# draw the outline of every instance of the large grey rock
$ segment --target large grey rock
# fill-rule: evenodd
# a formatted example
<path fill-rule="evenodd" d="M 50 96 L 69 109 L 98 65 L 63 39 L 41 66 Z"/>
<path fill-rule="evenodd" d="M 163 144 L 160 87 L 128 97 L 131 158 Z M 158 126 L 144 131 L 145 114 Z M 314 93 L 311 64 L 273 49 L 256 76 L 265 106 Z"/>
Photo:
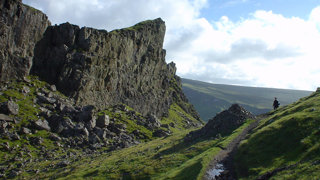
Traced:
<path fill-rule="evenodd" d="M 165 137 L 170 135 L 172 133 L 168 130 L 169 131 L 166 131 L 162 129 L 159 129 L 153 132 L 153 136 L 158 137 Z"/>
<path fill-rule="evenodd" d="M 9 100 L 9 101 L 1 103 L 0 108 L 0 112 L 10 115 L 9 114 L 17 115 L 19 112 L 19 105 L 15 103 L 14 102 Z"/>
<path fill-rule="evenodd" d="M 147 116 L 147 120 L 146 124 L 147 122 L 146 126 L 152 129 L 159 128 L 161 125 L 161 123 L 155 115 L 150 114 Z"/>
<path fill-rule="evenodd" d="M 37 98 L 40 104 L 41 103 L 52 104 L 56 102 L 56 99 L 51 97 L 47 97 L 43 95 L 39 94 L 38 93 Z"/>
<path fill-rule="evenodd" d="M 53 140 L 54 141 L 61 141 L 62 139 L 62 138 L 55 134 L 51 133 L 49 137 L 49 139 Z"/>
<path fill-rule="evenodd" d="M 86 136 L 84 137 L 88 137 L 89 136 L 89 132 L 85 126 L 84 128 L 84 124 L 83 126 L 80 122 L 79 124 L 75 126 L 75 128 L 76 132 L 80 134 Z"/>
<path fill-rule="evenodd" d="M 95 134 L 90 134 L 89 137 L 89 141 L 91 144 L 95 144 L 100 142 L 101 141 L 99 137 Z"/>
<path fill-rule="evenodd" d="M 1 120 L 9 122 L 13 122 L 13 118 L 9 117 L 9 116 L 4 114 L 0 114 L 0 120 Z"/>
<path fill-rule="evenodd" d="M 39 11 L 26 5 L 22 4 L 21 0 L 1 0 L 0 3 L 0 83 L 8 81 L 11 79 L 16 78 L 23 79 L 24 76 L 29 74 L 30 69 L 32 64 L 32 60 L 34 53 L 34 48 L 36 44 L 41 38 L 46 29 L 50 24 L 46 15 Z"/>
<path fill-rule="evenodd" d="M 52 132 L 59 133 L 60 133 L 64 130 L 66 125 L 64 124 L 67 124 L 63 122 L 66 121 L 61 117 L 58 115 L 53 115 L 49 118 L 48 122 L 49 122 L 50 129 L 51 127 Z"/>
<path fill-rule="evenodd" d="M 95 127 L 94 130 L 95 134 L 97 134 L 99 138 L 103 140 L 106 139 L 107 131 L 104 129 L 98 128 L 100 127 Z"/>
<path fill-rule="evenodd" d="M 35 120 L 34 124 L 37 129 L 41 130 L 45 130 L 50 131 L 51 129 L 47 120 L 40 120 L 40 119 L 36 121 Z"/>
<path fill-rule="evenodd" d="M 84 122 L 88 122 L 92 119 L 94 118 L 94 106 L 90 105 L 82 107 L 81 111 L 78 113 L 77 117 L 77 121 Z"/>
<path fill-rule="evenodd" d="M 103 115 L 99 116 L 96 122 L 96 125 L 101 128 L 103 128 L 109 125 L 110 121 L 110 119 L 108 115 Z"/>
<path fill-rule="evenodd" d="M 126 127 L 126 125 L 124 124 L 110 124 L 108 128 L 111 132 L 113 132 L 117 134 L 119 134 L 125 131 Z"/>
<path fill-rule="evenodd" d="M 21 134 L 32 134 L 32 131 L 29 129 L 25 127 L 22 127 L 21 130 Z"/>

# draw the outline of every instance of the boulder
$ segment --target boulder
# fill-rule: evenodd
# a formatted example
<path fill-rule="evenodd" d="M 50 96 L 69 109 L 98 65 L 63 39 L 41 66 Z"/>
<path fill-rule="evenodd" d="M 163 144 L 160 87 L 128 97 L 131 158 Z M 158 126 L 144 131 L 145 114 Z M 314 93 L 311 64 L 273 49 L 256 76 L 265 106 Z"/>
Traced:
<path fill-rule="evenodd" d="M 10 144 L 8 142 L 4 142 L 6 143 L 1 144 L 2 148 L 7 151 L 10 151 Z"/>
<path fill-rule="evenodd" d="M 31 137 L 30 139 L 30 143 L 33 145 L 37 145 L 38 146 L 42 144 L 43 142 L 43 141 L 42 137 Z"/>
<path fill-rule="evenodd" d="M 6 121 L 0 120 L 0 130 L 4 130 L 8 125 L 8 123 Z"/>
<path fill-rule="evenodd" d="M 54 92 L 57 91 L 56 86 L 55 85 L 51 85 L 50 88 L 50 90 Z"/>
<path fill-rule="evenodd" d="M 10 114 L 17 115 L 19 112 L 19 105 L 15 103 L 14 102 L 9 100 L 9 101 L 3 103 L 2 102 L 0 106 L 0 110 L 3 114 L 4 113 L 8 115 Z"/>
<path fill-rule="evenodd" d="M 30 88 L 27 86 L 23 86 L 22 93 L 26 94 L 30 93 Z"/>
<path fill-rule="evenodd" d="M 65 113 L 72 114 L 78 113 L 74 106 L 70 104 L 66 103 L 61 103 L 63 102 L 57 104 L 59 105 L 57 107 L 63 112 L 61 113 L 67 114 Z"/>
<path fill-rule="evenodd" d="M 109 125 L 110 121 L 110 120 L 109 116 L 104 114 L 104 115 L 99 116 L 96 122 L 97 126 L 101 128 L 103 128 Z"/>
<path fill-rule="evenodd" d="M 95 128 L 96 124 L 96 118 L 94 115 L 87 124 L 88 129 L 91 130 L 94 128 Z"/>
<path fill-rule="evenodd" d="M 56 114 L 55 114 L 51 116 L 48 121 L 49 122 L 49 126 L 51 127 L 52 132 L 59 133 L 60 133 L 64 130 L 65 126 L 64 128 L 63 123 L 64 119 L 58 115 Z"/>
<path fill-rule="evenodd" d="M 22 127 L 20 132 L 22 133 L 20 134 L 32 134 L 32 131 L 29 129 L 25 127 Z"/>
<path fill-rule="evenodd" d="M 54 141 L 61 141 L 62 140 L 61 137 L 58 136 L 58 135 L 51 133 L 50 132 L 49 139 L 50 139 Z"/>
<path fill-rule="evenodd" d="M 149 114 L 148 114 L 147 118 L 147 122 L 146 126 L 152 129 L 158 128 L 161 127 L 161 123 L 155 115 Z"/>
<path fill-rule="evenodd" d="M 110 124 L 108 128 L 109 129 L 111 130 L 109 131 L 115 132 L 113 133 L 119 134 L 123 132 L 124 130 L 125 132 L 126 126 L 125 124 Z"/>
<path fill-rule="evenodd" d="M 42 95 L 39 93 L 38 92 L 37 99 L 38 101 L 36 102 L 43 104 L 54 104 L 56 101 L 56 99 L 51 97 L 47 97 L 43 95 Z"/>
<path fill-rule="evenodd" d="M 82 107 L 80 112 L 78 113 L 76 117 L 77 121 L 82 122 L 89 122 L 93 120 L 94 119 L 95 119 L 94 113 L 94 109 L 95 107 L 91 105 L 86 106 Z M 93 126 L 92 128 L 94 128 Z"/>
<path fill-rule="evenodd" d="M 40 120 L 40 119 L 34 122 L 34 124 L 35 128 L 39 130 L 45 130 L 50 131 L 51 129 L 47 120 Z"/>
<path fill-rule="evenodd" d="M 9 133 L 9 139 L 15 141 L 16 140 L 20 140 L 20 136 L 16 133 L 18 132 L 12 132 L 14 133 Z"/>
<path fill-rule="evenodd" d="M 89 143 L 93 144 L 100 143 L 101 140 L 100 139 L 96 134 L 93 133 L 89 135 Z"/>
<path fill-rule="evenodd" d="M 171 133 L 172 132 L 161 129 L 159 129 L 153 132 L 153 134 L 154 137 L 165 137 L 170 135 Z"/>
<path fill-rule="evenodd" d="M 85 125 L 82 124 L 80 123 L 76 125 L 75 128 L 74 128 L 77 134 L 75 135 L 79 134 L 84 135 L 86 137 L 90 136 L 89 135 L 89 132 L 87 128 L 83 126 Z"/>
<path fill-rule="evenodd" d="M 98 127 L 95 127 L 94 129 L 94 133 L 98 135 L 98 137 L 102 140 L 106 139 L 106 137 L 107 133 L 105 129 L 102 129 Z"/>
<path fill-rule="evenodd" d="M 9 116 L 4 114 L 0 114 L 0 120 L 9 122 L 13 122 L 14 121 L 13 118 L 12 118 Z"/>

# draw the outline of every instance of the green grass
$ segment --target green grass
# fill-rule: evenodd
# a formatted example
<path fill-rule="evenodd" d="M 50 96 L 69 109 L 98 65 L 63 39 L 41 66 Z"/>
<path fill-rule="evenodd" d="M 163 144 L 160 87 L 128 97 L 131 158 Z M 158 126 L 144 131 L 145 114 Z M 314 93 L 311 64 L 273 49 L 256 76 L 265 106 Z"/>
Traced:
<path fill-rule="evenodd" d="M 161 119 L 161 123 L 164 124 L 170 124 L 170 123 L 174 124 L 174 127 L 170 127 L 170 130 L 175 133 L 185 129 L 188 128 L 186 122 L 184 121 L 186 121 L 184 117 L 188 118 L 189 121 L 195 123 L 199 123 L 199 121 L 197 120 L 189 114 L 184 111 L 180 106 L 175 103 L 170 106 L 169 113 L 168 117 L 164 117 Z"/>
<path fill-rule="evenodd" d="M 31 179 L 36 176 L 40 179 L 54 178 L 61 179 L 169 179 L 199 179 L 203 176 L 210 161 L 221 149 L 221 147 L 225 147 L 246 127 L 254 121 L 249 120 L 242 126 L 236 130 L 231 135 L 214 139 L 205 139 L 190 143 L 184 142 L 185 135 L 193 129 L 187 125 L 186 120 L 190 123 L 199 123 L 199 121 L 185 111 L 178 103 L 171 104 L 168 115 L 160 120 L 162 124 L 168 124 L 170 130 L 173 134 L 164 138 L 156 138 L 152 136 L 152 130 L 138 124 L 138 119 L 143 117 L 127 105 L 126 110 L 122 111 L 110 108 L 98 113 L 99 115 L 106 114 L 117 123 L 126 124 L 128 133 L 138 130 L 144 135 L 144 139 L 140 138 L 141 144 L 120 150 L 109 152 L 108 147 L 104 147 L 98 150 L 100 152 L 93 155 L 87 155 L 79 148 L 64 148 L 56 146 L 55 142 L 49 140 L 50 132 L 42 130 L 30 135 L 20 135 L 21 140 L 11 141 L 5 138 L 0 139 L 0 143 L 9 143 L 10 147 L 15 147 L 10 153 L 0 150 L 0 158 L 1 162 L 10 162 L 11 167 L 4 171 L 6 175 L 10 170 L 19 166 L 20 160 L 11 162 L 16 156 L 28 160 L 33 160 L 32 163 L 27 164 L 22 174 L 18 178 Z M 17 116 L 20 120 L 13 130 L 18 131 L 21 126 L 25 126 L 32 121 L 38 119 L 37 115 L 39 112 L 38 105 L 33 103 L 33 99 L 36 95 L 36 89 L 41 88 L 48 90 L 49 85 L 39 80 L 35 77 L 30 77 L 32 85 L 28 95 L 24 95 L 18 90 L 27 84 L 23 82 L 12 82 L 9 87 L 0 97 L 0 103 L 12 99 L 19 104 L 19 113 Z M 59 162 L 65 159 L 66 154 L 72 152 L 77 156 L 67 158 L 72 162 L 67 167 L 59 168 L 55 168 Z M 35 137 L 40 137 L 44 140 L 41 145 L 31 145 L 27 139 Z M 48 159 L 42 156 L 43 147 L 48 150 L 53 157 Z M 136 120 L 128 114 L 135 113 Z M 25 154 L 19 155 L 26 150 L 31 153 Z M 40 169 L 38 174 L 33 170 Z"/>
<path fill-rule="evenodd" d="M 153 21 L 151 20 L 147 20 L 143 21 L 132 26 L 125 28 L 119 30 L 119 29 L 114 30 L 109 33 L 115 34 L 118 34 L 122 31 L 137 31 L 143 29 L 144 26 L 145 28 L 145 25 Z"/>
<path fill-rule="evenodd" d="M 152 130 L 148 129 L 142 125 L 139 125 L 138 121 L 140 121 L 138 119 L 134 119 L 131 115 L 128 115 L 126 111 L 120 111 L 113 108 L 115 107 L 111 107 L 98 113 L 98 115 L 102 115 L 104 114 L 108 115 L 110 119 L 114 119 L 116 124 L 125 124 L 127 128 L 126 127 L 126 131 L 129 133 L 131 133 L 135 130 L 139 130 L 141 135 L 144 137 L 139 138 L 146 141 L 147 140 L 155 139 L 152 136 Z M 128 111 L 132 111 L 135 115 L 136 117 L 143 118 L 141 114 L 137 112 L 136 112 L 130 107 L 126 106 L 126 108 Z"/>
<path fill-rule="evenodd" d="M 98 156 L 87 157 L 83 157 L 74 162 L 69 167 L 55 169 L 45 173 L 41 173 L 36 176 L 43 179 L 51 177 L 61 179 L 130 179 L 191 179 L 201 179 L 211 159 L 221 150 L 219 146 L 226 147 L 228 143 L 240 133 L 246 127 L 253 121 L 249 119 L 245 124 L 233 132 L 232 135 L 212 140 L 201 140 L 191 143 L 187 143 L 183 141 L 184 136 L 191 130 L 188 130 L 177 132 L 170 136 L 165 138 L 160 138 L 131 147 L 124 149 L 102 154 Z"/>
<path fill-rule="evenodd" d="M 11 81 L 6 90 L 4 90 L 0 96 L 0 103 L 8 101 L 10 99 L 19 105 L 19 111 L 15 118 L 17 122 L 12 124 L 13 128 L 8 131 L 15 132 L 19 132 L 21 127 L 27 127 L 31 122 L 39 119 L 37 115 L 40 111 L 39 109 L 39 105 L 35 104 L 33 101 L 36 96 L 36 89 L 43 88 L 44 90 L 48 90 L 49 85 L 46 83 L 38 80 L 37 77 L 29 76 L 31 83 L 28 85 L 28 83 L 19 81 Z M 19 135 L 20 139 L 18 140 L 10 141 L 8 137 L 4 136 L 0 139 L 0 144 L 4 143 L 8 143 L 11 149 L 9 153 L 0 146 L 0 162 L 10 162 L 10 168 L 7 168 L 5 172 L 8 173 L 10 169 L 16 168 L 19 163 L 21 163 L 21 160 L 17 160 L 11 161 L 16 158 L 28 160 L 37 158 L 41 158 L 40 155 L 41 147 L 43 146 L 49 150 L 58 149 L 56 155 L 58 156 L 66 152 L 61 150 L 61 148 L 57 148 L 53 141 L 48 138 L 50 133 L 46 131 L 42 130 L 29 135 Z M 31 145 L 27 139 L 33 138 L 35 137 L 41 137 L 43 141 L 40 146 L 36 145 Z M 30 93 L 24 94 L 21 91 L 24 86 L 28 86 L 30 89 Z M 34 163 L 40 165 L 36 168 L 42 168 L 41 163 Z M 30 151 L 30 155 L 27 154 L 26 151 Z M 24 169 L 29 169 L 32 167 L 27 167 Z M 9 116 L 14 117 L 13 114 Z M 56 92 L 60 95 L 60 93 Z"/>
<path fill-rule="evenodd" d="M 310 165 L 320 160 L 320 93 L 313 93 L 310 97 L 304 98 L 293 104 L 281 108 L 276 111 L 271 112 L 267 118 L 263 119 L 252 135 L 247 140 L 243 141 L 237 154 L 236 161 L 238 175 L 242 179 L 253 179 L 273 170 L 291 165 L 298 165 L 276 174 L 275 179 L 299 179 L 320 178 L 320 164 Z"/>

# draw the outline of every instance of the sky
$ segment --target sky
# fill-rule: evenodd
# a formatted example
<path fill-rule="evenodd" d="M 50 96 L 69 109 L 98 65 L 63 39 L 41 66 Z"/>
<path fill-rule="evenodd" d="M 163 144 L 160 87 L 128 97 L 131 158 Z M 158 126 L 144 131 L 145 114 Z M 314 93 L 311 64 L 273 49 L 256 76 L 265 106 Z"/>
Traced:
<path fill-rule="evenodd" d="M 131 26 L 141 21 L 161 17 L 166 23 L 166 31 L 164 47 L 167 51 L 166 61 L 176 63 L 178 76 L 186 78 L 219 84 L 228 84 L 248 86 L 308 90 L 314 91 L 320 84 L 320 0 L 193 0 L 81 0 L 23 0 L 24 3 L 41 10 L 48 15 L 50 21 L 54 24 L 68 22 L 81 26 L 92 27 L 109 31 Z"/>

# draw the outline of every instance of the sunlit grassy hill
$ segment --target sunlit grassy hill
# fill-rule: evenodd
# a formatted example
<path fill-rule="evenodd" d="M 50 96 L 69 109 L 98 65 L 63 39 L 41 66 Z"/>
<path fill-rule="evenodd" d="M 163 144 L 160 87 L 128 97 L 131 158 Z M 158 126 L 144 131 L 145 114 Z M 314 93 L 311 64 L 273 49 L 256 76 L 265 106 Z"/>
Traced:
<path fill-rule="evenodd" d="M 267 114 L 267 118 L 263 119 L 258 127 L 254 131 L 248 139 L 243 141 L 236 156 L 236 165 L 238 174 L 240 179 L 254 179 L 261 177 L 275 179 L 320 179 L 320 92 L 314 92 L 311 96 L 301 99 L 294 103 L 271 112 Z"/>
<path fill-rule="evenodd" d="M 236 86 L 230 85 L 214 84 L 198 81 L 186 79 L 182 79 L 182 84 L 184 93 L 188 98 L 190 102 L 194 105 L 196 109 L 199 113 L 201 118 L 205 121 L 213 117 L 218 113 L 228 108 L 232 104 L 237 103 L 245 108 L 251 112 L 255 114 L 259 114 L 267 112 L 271 110 L 274 97 L 278 97 L 281 104 L 281 106 L 289 104 L 299 99 L 299 98 L 307 96 L 311 94 L 311 91 L 290 90 L 284 89 L 262 88 L 252 87 Z"/>

